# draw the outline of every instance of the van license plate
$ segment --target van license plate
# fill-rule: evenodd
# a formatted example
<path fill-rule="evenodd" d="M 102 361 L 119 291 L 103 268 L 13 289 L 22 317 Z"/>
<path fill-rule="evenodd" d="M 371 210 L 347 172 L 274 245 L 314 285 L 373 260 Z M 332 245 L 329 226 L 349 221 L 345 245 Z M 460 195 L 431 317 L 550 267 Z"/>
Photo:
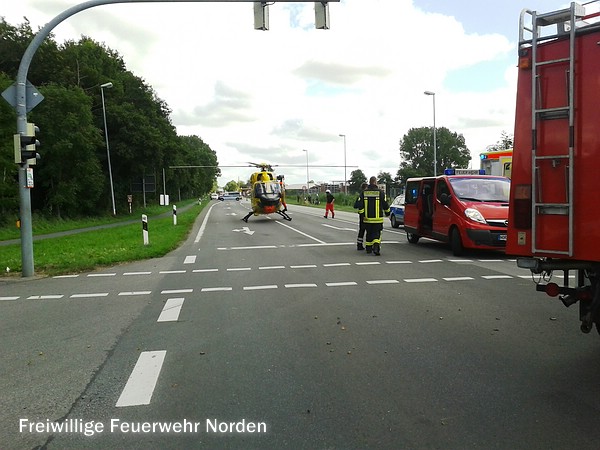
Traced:
<path fill-rule="evenodd" d="M 506 241 L 507 239 L 507 235 L 505 234 L 502 234 L 498 235 L 498 240 L 501 241 Z"/>

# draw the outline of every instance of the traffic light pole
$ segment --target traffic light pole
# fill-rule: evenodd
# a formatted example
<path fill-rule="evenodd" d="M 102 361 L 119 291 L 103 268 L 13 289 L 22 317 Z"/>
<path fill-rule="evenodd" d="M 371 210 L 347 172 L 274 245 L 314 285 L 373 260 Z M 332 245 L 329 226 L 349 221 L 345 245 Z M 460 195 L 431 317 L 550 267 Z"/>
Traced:
<path fill-rule="evenodd" d="M 41 28 L 25 51 L 20 63 L 17 75 L 15 107 L 17 115 L 17 132 L 22 135 L 26 134 L 27 120 L 27 76 L 32 59 L 41 44 L 56 26 L 76 13 L 98 6 L 111 4 L 134 3 L 201 3 L 208 2 L 217 3 L 248 2 L 257 3 L 255 0 L 90 0 L 74 6 L 61 13 Z M 33 240 L 32 235 L 31 198 L 27 182 L 28 163 L 19 164 L 19 187 L 21 234 L 22 277 L 30 277 L 34 276 Z M 310 0 L 274 0 L 274 2 L 304 3 Z M 341 0 L 328 0 L 313 2 L 325 5 L 329 2 L 337 2 Z M 258 3 L 267 4 L 266 0 Z"/>

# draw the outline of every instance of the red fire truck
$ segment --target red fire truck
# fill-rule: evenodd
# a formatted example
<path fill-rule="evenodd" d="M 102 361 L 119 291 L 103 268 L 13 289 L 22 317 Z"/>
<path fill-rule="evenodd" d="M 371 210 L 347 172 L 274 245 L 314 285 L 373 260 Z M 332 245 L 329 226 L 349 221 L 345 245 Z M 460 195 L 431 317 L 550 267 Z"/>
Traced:
<path fill-rule="evenodd" d="M 520 23 L 518 77 L 508 234 L 506 252 L 517 257 L 518 267 L 530 269 L 536 282 L 536 290 L 558 297 L 566 307 L 578 302 L 582 332 L 589 333 L 595 324 L 600 334 L 600 212 L 598 192 L 593 189 L 596 184 L 600 185 L 600 26 L 599 13 L 589 13 L 593 7 L 597 12 L 600 2 L 594 1 L 583 6 L 573 2 L 569 8 L 545 13 L 527 10 L 522 11 Z"/>

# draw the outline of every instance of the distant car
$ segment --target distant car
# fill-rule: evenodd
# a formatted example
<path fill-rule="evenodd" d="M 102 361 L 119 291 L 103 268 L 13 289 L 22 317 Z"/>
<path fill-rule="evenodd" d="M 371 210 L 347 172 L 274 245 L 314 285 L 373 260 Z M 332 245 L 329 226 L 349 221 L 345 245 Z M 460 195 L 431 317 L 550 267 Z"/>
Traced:
<path fill-rule="evenodd" d="M 219 200 L 233 200 L 240 201 L 242 197 L 240 192 L 227 192 L 219 196 Z"/>
<path fill-rule="evenodd" d="M 404 224 L 404 209 L 405 198 L 403 194 L 396 196 L 390 207 L 390 216 L 389 216 L 392 228 L 398 228 Z"/>
<path fill-rule="evenodd" d="M 211 200 L 217 200 L 219 197 L 217 193 L 211 193 L 210 196 Z"/>

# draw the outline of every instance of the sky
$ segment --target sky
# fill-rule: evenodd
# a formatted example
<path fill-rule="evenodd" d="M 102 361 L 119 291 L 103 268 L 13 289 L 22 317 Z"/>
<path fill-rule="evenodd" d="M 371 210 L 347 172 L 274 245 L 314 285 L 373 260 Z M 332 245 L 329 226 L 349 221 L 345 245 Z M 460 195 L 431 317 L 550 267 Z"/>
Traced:
<path fill-rule="evenodd" d="M 172 109 L 172 121 L 179 135 L 198 135 L 215 151 L 221 168 L 220 187 L 231 180 L 247 181 L 252 169 L 231 167 L 258 161 L 279 165 L 275 172 L 285 175 L 286 184 L 306 184 L 307 177 L 314 182 L 341 182 L 358 168 L 368 177 L 383 171 L 395 176 L 400 164 L 399 141 L 411 128 L 434 126 L 447 128 L 463 136 L 472 156 L 472 167 L 479 167 L 479 153 L 500 140 L 502 132 L 513 134 L 519 14 L 523 8 L 544 12 L 565 8 L 570 3 L 558 0 L 345 0 L 329 3 L 330 30 L 317 30 L 314 26 L 314 2 L 277 2 L 269 7 L 270 30 L 253 30 L 253 3 L 236 0 L 220 3 L 188 0 L 184 2 L 147 2 L 96 6 L 69 17 L 53 30 L 56 41 L 77 40 L 84 34 L 121 54 L 129 71 L 144 79 Z M 13 0 L 3 3 L 0 13 L 9 24 L 18 25 L 28 18 L 34 31 L 82 0 Z M 435 96 L 426 96 L 425 91 L 435 92 Z"/>

